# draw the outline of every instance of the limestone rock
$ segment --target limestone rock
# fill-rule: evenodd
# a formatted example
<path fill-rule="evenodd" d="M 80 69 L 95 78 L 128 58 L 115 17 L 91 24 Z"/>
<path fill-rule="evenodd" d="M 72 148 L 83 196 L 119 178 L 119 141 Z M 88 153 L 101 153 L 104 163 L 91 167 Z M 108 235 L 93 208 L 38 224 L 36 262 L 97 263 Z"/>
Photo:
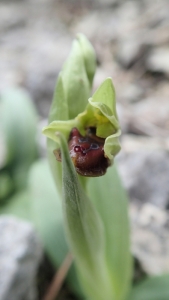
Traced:
<path fill-rule="evenodd" d="M 152 275 L 158 275 L 169 272 L 169 213 L 166 211 L 154 205 L 155 204 L 146 203 L 140 208 L 133 203 L 130 207 L 131 227 L 131 232 L 132 252 L 137 259 L 140 263 L 142 268 L 147 274 Z"/>
<path fill-rule="evenodd" d="M 169 155 L 167 151 L 161 149 L 145 151 L 141 149 L 137 151 L 132 153 L 127 153 L 123 152 L 118 160 L 119 165 L 119 169 L 122 179 L 131 199 L 137 199 L 141 204 L 147 202 L 151 203 L 163 209 L 168 207 L 169 203 L 169 197 L 168 199 L 169 191 L 168 179 L 169 177 Z"/>
<path fill-rule="evenodd" d="M 9 216 L 0 217 L 0 237 L 1 235 L 0 244 L 0 300 L 33 300 L 37 299 L 36 297 L 35 278 L 37 270 L 42 254 L 42 248 L 40 243 L 36 235 L 32 226 L 28 223 Z"/>
<path fill-rule="evenodd" d="M 169 74 L 169 51 L 168 47 L 164 48 L 160 47 L 161 48 L 157 48 L 153 49 L 147 58 L 147 65 L 148 69 L 155 72 L 159 72 L 166 73 L 168 76 Z"/>

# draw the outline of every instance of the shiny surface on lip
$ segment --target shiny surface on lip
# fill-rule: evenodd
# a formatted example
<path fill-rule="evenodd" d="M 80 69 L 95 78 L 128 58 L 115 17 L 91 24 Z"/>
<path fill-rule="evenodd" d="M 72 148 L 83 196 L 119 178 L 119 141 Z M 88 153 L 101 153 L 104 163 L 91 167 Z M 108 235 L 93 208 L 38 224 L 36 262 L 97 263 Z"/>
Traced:
<path fill-rule="evenodd" d="M 89 128 L 86 133 L 86 136 L 84 137 L 81 135 L 77 128 L 73 128 L 70 134 L 68 144 L 70 156 L 73 162 L 76 169 L 77 173 L 83 176 L 94 177 L 96 177 L 101 176 L 105 174 L 108 166 L 110 165 L 110 161 L 104 156 L 104 145 L 105 139 L 97 137 L 95 134 L 95 129 L 93 128 Z M 57 160 L 61 162 L 61 153 L 60 149 L 57 149 L 53 151 L 55 156 Z"/>
<path fill-rule="evenodd" d="M 71 158 L 75 166 L 76 170 L 80 175 L 92 177 L 104 175 L 109 165 L 109 161 L 104 155 L 104 143 L 105 139 L 100 138 L 96 137 L 94 131 L 93 133 L 93 128 L 92 130 L 88 130 L 85 137 L 81 136 L 80 132 L 76 129 L 78 128 L 73 128 L 71 132 L 68 144 Z"/>

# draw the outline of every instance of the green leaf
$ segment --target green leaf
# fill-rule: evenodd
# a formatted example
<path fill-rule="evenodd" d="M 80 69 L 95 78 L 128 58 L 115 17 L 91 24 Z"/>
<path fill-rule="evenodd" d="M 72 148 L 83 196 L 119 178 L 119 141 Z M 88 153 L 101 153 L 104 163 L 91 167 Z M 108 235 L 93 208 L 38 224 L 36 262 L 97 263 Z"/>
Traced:
<path fill-rule="evenodd" d="M 115 299 L 125 299 L 127 294 L 130 287 L 132 272 L 132 264 L 130 250 L 129 222 L 128 213 L 127 201 L 128 201 L 126 194 L 123 188 L 115 165 L 109 168 L 107 172 L 104 176 L 96 178 L 91 178 L 88 184 L 88 194 L 99 214 L 103 224 L 104 224 L 104 228 L 106 248 L 106 262 L 109 269 L 109 274 L 111 279 L 111 283 L 114 290 Z"/>
<path fill-rule="evenodd" d="M 60 236 L 64 237 L 62 225 L 62 211 L 60 198 L 55 187 L 49 168 L 48 164 L 46 160 L 40 160 L 33 164 L 30 170 L 28 179 L 29 183 L 29 189 L 31 201 L 32 209 L 32 213 L 34 222 L 43 241 L 45 246 L 48 250 L 50 254 L 54 261 L 58 264 L 63 260 L 66 255 L 68 251 L 65 240 Z M 57 252 L 57 256 L 55 256 L 55 252 Z"/>
<path fill-rule="evenodd" d="M 168 274 L 166 275 L 150 277 L 142 282 L 135 286 L 131 292 L 130 296 L 129 296 L 128 300 L 168 300 L 169 298 L 169 276 Z"/>
<path fill-rule="evenodd" d="M 7 199 L 7 197 L 9 197 L 14 190 L 15 189 L 14 184 L 14 183 L 11 178 L 7 171 L 4 171 L 4 170 L 0 172 L 0 206 L 2 201 L 3 204 L 3 201 Z"/>
<path fill-rule="evenodd" d="M 67 145 L 64 137 L 60 133 L 59 135 L 61 143 L 63 174 L 63 205 L 65 226 L 69 242 L 76 261 L 81 283 L 88 298 L 94 300 L 100 300 L 107 299 L 105 300 L 121 299 L 115 297 L 114 290 L 114 286 L 115 282 L 110 282 L 109 268 L 106 261 L 105 234 L 102 221 L 89 198 L 85 194 L 78 180 L 78 178 L 72 162 L 69 155 Z M 113 279 L 117 281 L 117 277 Z"/>
<path fill-rule="evenodd" d="M 0 131 L 2 135 L 2 139 L 4 142 L 6 150 L 6 155 L 5 162 L 3 167 L 6 165 L 12 164 L 13 171 L 13 175 L 15 182 L 18 187 L 22 187 L 26 185 L 27 173 L 31 163 L 34 161 L 37 155 L 36 135 L 37 117 L 33 103 L 28 95 L 24 90 L 20 89 L 14 89 L 14 88 L 3 92 L 0 99 L 0 104 L 1 108 L 0 113 Z"/>
<path fill-rule="evenodd" d="M 38 160 L 32 167 L 29 174 L 29 190 L 31 201 L 31 205 L 33 222 L 40 236 L 46 250 L 49 256 L 55 267 L 59 267 L 62 263 L 64 259 L 69 251 L 65 238 L 64 230 L 63 226 L 62 207 L 59 195 L 55 187 L 51 173 L 49 169 L 49 166 L 46 160 Z M 68 276 L 67 280 L 71 288 L 82 298 L 82 293 L 78 283 L 75 271 L 73 266 L 72 266 Z"/>

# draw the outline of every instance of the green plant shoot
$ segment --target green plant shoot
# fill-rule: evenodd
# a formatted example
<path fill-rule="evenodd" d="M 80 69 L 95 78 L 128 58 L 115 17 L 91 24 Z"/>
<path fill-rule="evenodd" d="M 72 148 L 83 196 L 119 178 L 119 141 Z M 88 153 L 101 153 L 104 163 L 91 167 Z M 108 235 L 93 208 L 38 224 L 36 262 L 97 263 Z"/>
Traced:
<path fill-rule="evenodd" d="M 121 300 L 126 299 L 130 286 L 132 269 L 129 238 L 129 226 L 127 210 L 127 198 L 113 163 L 115 155 L 120 151 L 119 137 L 121 132 L 116 110 L 115 91 L 111 78 L 107 78 L 92 96 L 90 95 L 95 69 L 95 55 L 92 47 L 86 38 L 82 35 L 78 35 L 77 39 L 74 41 L 71 53 L 60 74 L 57 83 L 49 118 L 49 125 L 44 128 L 43 132 L 48 138 L 48 150 L 50 163 L 58 191 L 63 191 L 62 195 L 64 222 L 67 239 L 75 261 L 80 282 L 88 299 L 95 300 Z"/>

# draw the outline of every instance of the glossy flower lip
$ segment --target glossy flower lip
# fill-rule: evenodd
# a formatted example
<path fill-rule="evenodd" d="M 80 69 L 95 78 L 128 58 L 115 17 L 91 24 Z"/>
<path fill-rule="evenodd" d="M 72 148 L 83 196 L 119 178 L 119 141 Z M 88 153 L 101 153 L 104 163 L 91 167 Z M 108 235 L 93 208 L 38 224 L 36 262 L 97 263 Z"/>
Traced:
<path fill-rule="evenodd" d="M 77 172 L 78 173 L 83 176 L 94 177 L 101 176 L 105 174 L 108 166 L 110 165 L 110 161 L 104 155 L 104 145 L 105 139 L 101 138 L 98 138 L 95 134 L 95 129 L 93 128 L 88 129 L 88 130 L 85 137 L 83 137 L 80 133 L 77 128 L 73 128 L 70 134 L 68 145 L 70 156 L 73 162 Z"/>
<path fill-rule="evenodd" d="M 91 128 L 95 128 L 95 135 L 97 138 L 104 139 L 104 142 L 102 146 L 104 154 L 104 157 L 112 162 L 114 157 L 120 150 L 119 137 L 121 133 L 120 127 L 116 110 L 115 93 L 111 78 L 107 78 L 98 89 L 94 94 L 93 97 L 89 98 L 88 103 L 85 110 L 79 114 L 74 119 L 66 121 L 55 121 L 51 123 L 43 129 L 43 133 L 48 137 L 52 139 L 56 142 L 59 148 L 59 141 L 56 132 L 61 132 L 65 137 L 67 141 L 69 141 L 71 132 L 73 128 L 76 128 L 81 136 L 90 139 L 86 135 L 87 131 Z M 96 148 L 95 150 L 95 156 L 96 154 Z"/>

